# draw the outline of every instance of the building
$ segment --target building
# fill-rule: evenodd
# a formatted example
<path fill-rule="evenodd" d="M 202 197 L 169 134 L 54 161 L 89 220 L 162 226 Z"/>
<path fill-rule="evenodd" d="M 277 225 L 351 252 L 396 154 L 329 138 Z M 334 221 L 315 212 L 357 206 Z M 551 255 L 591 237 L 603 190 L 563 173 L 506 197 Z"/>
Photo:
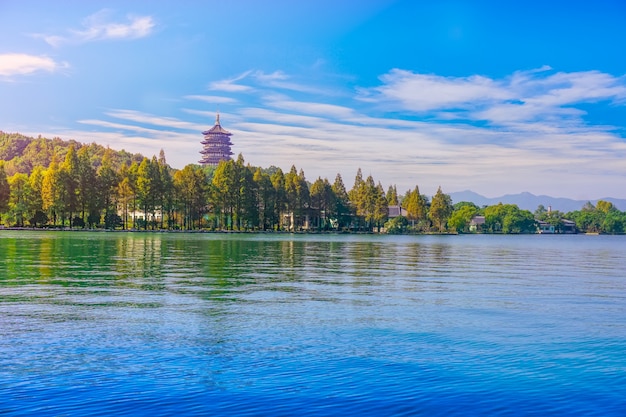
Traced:
<path fill-rule="evenodd" d="M 219 112 L 216 116 L 216 121 L 214 126 L 209 130 L 202 132 L 204 138 L 202 142 L 203 148 L 200 152 L 202 154 L 202 158 L 199 162 L 200 164 L 214 166 L 218 165 L 221 160 L 230 160 L 232 153 L 231 149 L 232 143 L 230 139 L 231 133 L 222 128 L 220 124 Z"/>
<path fill-rule="evenodd" d="M 392 205 L 388 206 L 388 218 L 393 218 L 401 216 L 406 217 L 407 217 L 407 210 L 404 208 L 398 205 Z"/>
<path fill-rule="evenodd" d="M 470 220 L 469 229 L 472 232 L 481 232 L 484 225 L 486 221 L 484 216 L 477 216 L 479 215 L 475 216 Z"/>

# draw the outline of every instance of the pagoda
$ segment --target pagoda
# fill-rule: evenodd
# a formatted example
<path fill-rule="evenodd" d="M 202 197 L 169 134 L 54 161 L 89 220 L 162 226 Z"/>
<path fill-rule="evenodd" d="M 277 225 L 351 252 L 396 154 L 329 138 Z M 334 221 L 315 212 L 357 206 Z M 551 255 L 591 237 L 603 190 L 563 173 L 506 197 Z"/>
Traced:
<path fill-rule="evenodd" d="M 202 155 L 202 159 L 198 162 L 203 165 L 217 166 L 221 160 L 230 160 L 233 153 L 231 151 L 232 142 L 230 140 L 231 133 L 222 128 L 220 124 L 219 112 L 216 116 L 215 125 L 209 130 L 202 132 L 204 139 L 202 142 L 203 148 L 200 152 Z"/>

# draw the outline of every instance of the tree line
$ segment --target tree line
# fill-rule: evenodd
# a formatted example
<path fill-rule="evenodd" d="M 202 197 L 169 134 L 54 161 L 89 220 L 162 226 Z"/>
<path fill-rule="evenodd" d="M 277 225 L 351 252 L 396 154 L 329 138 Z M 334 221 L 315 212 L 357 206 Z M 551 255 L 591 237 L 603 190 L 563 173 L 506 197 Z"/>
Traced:
<path fill-rule="evenodd" d="M 540 207 L 533 213 L 508 204 L 480 207 L 466 201 L 453 205 L 450 197 L 439 188 L 431 200 L 417 186 L 400 196 L 394 184 L 386 190 L 370 176 L 363 178 L 361 168 L 357 171 L 352 188 L 348 191 L 339 172 L 333 182 L 321 177 L 312 182 L 307 181 L 304 172 L 294 166 L 286 173 L 277 167 L 261 168 L 246 164 L 242 155 L 235 160 L 223 161 L 216 167 L 207 167 L 191 164 L 180 170 L 170 168 L 163 152 L 151 158 L 116 151 L 96 145 L 82 145 L 72 141 L 36 139 L 17 136 L 17 140 L 4 140 L 0 144 L 0 154 L 12 155 L 11 163 L 0 161 L 0 225 L 23 227 L 55 227 L 125 229 L 212 230 L 284 230 L 351 231 L 399 233 L 451 232 L 456 233 L 536 233 L 538 220 L 552 224 L 557 232 L 564 230 L 564 219 L 574 220 L 579 231 L 596 233 L 625 233 L 626 215 L 608 202 L 588 203 L 579 211 L 565 214 Z M 46 150 L 39 166 L 23 152 L 32 147 Z M 476 227 L 471 222 L 478 216 L 484 217 L 484 222 Z M 390 206 L 398 213 L 390 217 Z M 15 171 L 21 163 L 23 169 Z"/>
<path fill-rule="evenodd" d="M 100 159 L 93 159 L 94 148 L 83 146 L 76 151 L 71 143 L 63 159 L 53 156 L 49 166 L 36 165 L 30 173 L 19 172 L 7 177 L 4 162 L 0 162 L 0 223 L 20 227 L 44 227 L 145 229 L 278 230 L 329 230 L 380 231 L 388 219 L 390 205 L 401 205 L 394 185 L 386 191 L 370 176 L 364 178 L 359 168 L 352 188 L 348 192 L 339 173 L 332 184 L 326 178 L 308 182 L 303 171 L 294 166 L 286 173 L 276 166 L 264 169 L 245 164 L 242 154 L 236 160 L 222 161 L 216 168 L 190 164 L 180 170 L 173 169 L 167 164 L 163 150 L 159 156 L 122 164 L 117 170 L 113 163 L 114 151 L 106 150 Z M 406 193 L 407 218 L 415 224 L 415 230 L 444 230 L 452 207 L 450 198 L 439 190 L 431 202 L 416 189 Z"/>

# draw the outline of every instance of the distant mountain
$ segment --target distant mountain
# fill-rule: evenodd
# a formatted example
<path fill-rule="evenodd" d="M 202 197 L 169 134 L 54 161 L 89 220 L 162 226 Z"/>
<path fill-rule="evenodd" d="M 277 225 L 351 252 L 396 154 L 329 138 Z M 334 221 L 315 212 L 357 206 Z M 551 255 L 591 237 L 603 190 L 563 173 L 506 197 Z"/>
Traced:
<path fill-rule="evenodd" d="M 543 195 L 538 196 L 527 192 L 516 194 L 510 194 L 494 198 L 488 198 L 469 190 L 450 193 L 453 203 L 464 201 L 472 202 L 480 207 L 487 205 L 495 205 L 501 202 L 504 204 L 516 204 L 519 208 L 534 212 L 539 205 L 543 205 L 546 209 L 551 205 L 552 210 L 557 210 L 565 213 L 580 210 L 588 200 L 576 200 L 565 198 L 559 198 Z M 599 200 L 609 201 L 621 211 L 626 210 L 626 200 L 611 198 L 603 198 Z M 591 203 L 596 204 L 598 200 L 592 200 Z"/>

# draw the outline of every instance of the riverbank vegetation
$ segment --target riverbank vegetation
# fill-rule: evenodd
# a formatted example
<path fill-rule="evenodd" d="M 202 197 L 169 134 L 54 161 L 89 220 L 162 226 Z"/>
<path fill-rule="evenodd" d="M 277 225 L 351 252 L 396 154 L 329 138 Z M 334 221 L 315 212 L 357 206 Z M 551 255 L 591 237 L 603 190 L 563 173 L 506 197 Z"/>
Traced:
<path fill-rule="evenodd" d="M 401 195 L 393 184 L 386 189 L 370 175 L 364 179 L 360 168 L 357 172 L 352 187 L 347 189 L 339 172 L 331 183 L 326 177 L 308 181 L 303 171 L 292 166 L 287 173 L 277 167 L 261 168 L 246 164 L 242 155 L 235 160 L 222 162 L 215 168 L 191 164 L 179 170 L 169 167 L 163 152 L 151 159 L 123 151 L 114 151 L 96 144 L 85 145 L 75 141 L 29 137 L 0 132 L 0 225 L 38 228 L 47 227 L 102 229 L 187 230 L 239 230 L 334 231 L 411 233 L 536 233 L 538 222 L 550 224 L 555 232 L 563 232 L 566 219 L 574 221 L 579 231 L 595 233 L 625 233 L 626 215 L 607 202 L 601 201 L 595 206 L 588 203 L 579 211 L 565 214 L 540 207 L 533 213 L 508 204 L 480 207 L 468 202 L 453 203 L 440 187 L 432 199 L 420 193 L 418 185 Z"/>

